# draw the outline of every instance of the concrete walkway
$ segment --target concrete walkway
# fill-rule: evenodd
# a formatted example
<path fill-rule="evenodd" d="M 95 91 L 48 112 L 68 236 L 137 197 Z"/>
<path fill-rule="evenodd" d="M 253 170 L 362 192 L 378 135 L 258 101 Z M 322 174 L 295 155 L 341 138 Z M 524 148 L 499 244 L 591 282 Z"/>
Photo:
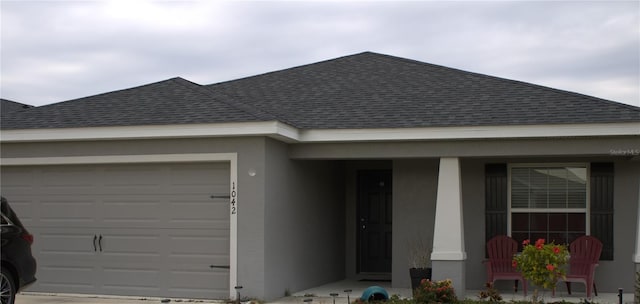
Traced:
<path fill-rule="evenodd" d="M 339 294 L 335 299 L 335 304 L 349 304 L 348 299 L 352 301 L 361 296 L 364 290 L 370 286 L 381 286 L 391 295 L 398 295 L 402 297 L 411 297 L 411 290 L 407 288 L 391 288 L 389 282 L 375 282 L 367 281 L 363 282 L 345 281 L 340 281 L 298 292 L 291 296 L 268 302 L 270 304 L 333 304 L 334 298 L 329 295 L 334 292 Z M 140 304 L 173 303 L 225 303 L 224 301 L 212 300 L 172 299 L 145 297 L 125 297 L 94 295 L 60 294 L 26 292 L 18 294 L 15 304 Z M 580 292 L 569 295 L 564 292 L 558 292 L 554 298 L 545 294 L 544 299 L 547 303 L 559 301 L 578 303 L 584 299 L 584 294 Z M 598 297 L 593 297 L 592 302 L 600 304 L 619 304 L 618 295 L 613 293 L 600 293 Z M 511 293 L 501 293 L 504 301 L 524 300 L 522 293 L 515 294 Z M 634 304 L 634 298 L 632 293 L 624 293 L 623 298 L 623 304 Z M 468 298 L 475 298 L 479 291 L 468 290 L 466 294 Z M 312 299 L 311 303 L 304 302 L 305 299 Z M 344 289 L 352 289 L 350 293 L 345 292 Z"/>
<path fill-rule="evenodd" d="M 351 301 L 360 297 L 365 289 L 371 286 L 379 286 L 385 289 L 390 296 L 394 295 L 398 295 L 403 298 L 408 298 L 412 296 L 412 291 L 408 288 L 392 288 L 390 282 L 362 281 L 344 280 L 316 287 L 293 294 L 291 297 L 287 297 L 271 302 L 274 303 L 304 303 L 303 300 L 309 298 L 313 299 L 312 304 L 318 303 L 329 304 L 333 304 L 333 299 L 329 294 L 338 292 L 339 296 L 335 300 L 335 304 L 348 304 L 347 299 L 347 294 L 343 290 L 348 289 L 353 290 L 348 294 Z M 563 301 L 575 303 L 583 301 L 586 297 L 584 292 L 574 292 L 571 296 L 565 291 L 557 291 L 555 298 L 549 294 L 544 294 L 544 300 L 546 303 Z M 617 293 L 600 293 L 592 298 L 592 302 L 603 304 L 619 304 L 619 298 Z M 522 292 L 516 294 L 512 292 L 500 292 L 505 302 L 525 300 Z M 623 304 L 634 304 L 634 298 L 633 293 L 623 293 Z M 479 290 L 466 290 L 466 297 L 472 299 L 476 299 L 480 292 Z"/>

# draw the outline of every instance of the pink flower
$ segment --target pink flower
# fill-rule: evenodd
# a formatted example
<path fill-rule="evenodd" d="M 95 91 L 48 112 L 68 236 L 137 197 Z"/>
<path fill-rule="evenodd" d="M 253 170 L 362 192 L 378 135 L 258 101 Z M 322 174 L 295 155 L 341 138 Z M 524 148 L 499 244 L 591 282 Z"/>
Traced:
<path fill-rule="evenodd" d="M 530 244 L 530 240 L 528 239 L 527 239 L 522 242 L 523 246 L 529 245 Z"/>
<path fill-rule="evenodd" d="M 543 248 L 545 241 L 544 239 L 538 239 L 535 244 L 536 248 L 539 250 L 543 249 Z"/>
<path fill-rule="evenodd" d="M 515 260 L 512 260 L 512 267 L 515 268 L 517 267 L 517 260 L 513 259 Z"/>
<path fill-rule="evenodd" d="M 560 248 L 557 246 L 556 245 L 553 249 L 553 250 L 556 255 L 560 253 Z"/>
<path fill-rule="evenodd" d="M 551 264 L 547 264 L 546 267 L 547 270 L 552 271 L 556 268 Z"/>

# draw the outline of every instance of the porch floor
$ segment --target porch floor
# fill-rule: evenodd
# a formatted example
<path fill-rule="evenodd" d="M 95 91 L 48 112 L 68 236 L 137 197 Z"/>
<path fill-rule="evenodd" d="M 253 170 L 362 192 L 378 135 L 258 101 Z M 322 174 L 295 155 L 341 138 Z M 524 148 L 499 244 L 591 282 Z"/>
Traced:
<path fill-rule="evenodd" d="M 385 289 L 390 296 L 396 294 L 404 298 L 412 297 L 411 289 L 407 288 L 392 288 L 390 281 L 365 281 L 351 280 L 347 279 L 315 287 L 292 294 L 292 296 L 269 302 L 270 303 L 285 303 L 283 304 L 297 303 L 304 304 L 303 300 L 310 298 L 314 300 L 309 304 L 319 303 L 322 304 L 333 304 L 333 299 L 329 294 L 334 293 L 340 294 L 335 298 L 335 303 L 340 304 L 347 304 L 347 294 L 344 290 L 351 289 L 349 297 L 352 302 L 361 296 L 365 289 L 371 286 L 379 286 Z M 546 303 L 562 301 L 577 303 L 581 302 L 585 297 L 584 292 L 574 292 L 571 296 L 564 290 L 558 290 L 554 298 L 548 293 L 543 296 Z M 592 302 L 600 304 L 619 304 L 618 293 L 602 293 L 592 298 Z M 515 295 L 513 292 L 501 292 L 504 301 L 509 302 L 513 300 L 517 301 L 525 299 L 521 291 Z M 627 292 L 623 294 L 623 303 L 634 304 L 634 299 L 633 292 Z M 476 298 L 480 290 L 466 290 L 466 298 Z"/>

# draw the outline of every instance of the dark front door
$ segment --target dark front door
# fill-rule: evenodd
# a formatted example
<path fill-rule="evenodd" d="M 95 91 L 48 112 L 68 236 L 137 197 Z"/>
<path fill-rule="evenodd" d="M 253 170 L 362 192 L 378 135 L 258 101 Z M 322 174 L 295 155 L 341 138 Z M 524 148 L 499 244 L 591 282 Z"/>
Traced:
<path fill-rule="evenodd" d="M 357 220 L 358 226 L 358 271 L 362 273 L 386 273 L 391 272 L 392 232 L 392 177 L 391 170 L 364 170 L 358 172 L 358 216 Z"/>

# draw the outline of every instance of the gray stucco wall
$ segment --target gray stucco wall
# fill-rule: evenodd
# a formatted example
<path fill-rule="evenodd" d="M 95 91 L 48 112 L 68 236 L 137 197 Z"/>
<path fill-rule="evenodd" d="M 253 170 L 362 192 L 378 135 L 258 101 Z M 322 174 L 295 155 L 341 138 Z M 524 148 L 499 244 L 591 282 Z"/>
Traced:
<path fill-rule="evenodd" d="M 265 262 L 265 292 L 264 299 L 269 300 L 284 296 L 285 290 L 294 292 L 342 279 L 344 275 L 345 261 L 345 223 L 344 168 L 340 162 L 324 161 L 300 161 L 290 160 L 287 153 L 287 145 L 267 138 L 265 165 L 265 224 L 264 228 Z"/>
<path fill-rule="evenodd" d="M 462 159 L 461 164 L 462 192 L 465 241 L 465 247 L 467 255 L 465 276 L 466 275 L 465 285 L 468 290 L 477 290 L 483 288 L 486 281 L 486 271 L 482 262 L 485 256 L 485 220 L 484 216 L 485 204 L 484 171 L 484 162 L 473 159 Z"/>
<path fill-rule="evenodd" d="M 622 288 L 627 292 L 634 291 L 635 273 L 633 257 L 635 253 L 636 231 L 636 218 L 638 214 L 638 188 L 640 185 L 640 161 L 627 161 L 619 160 L 615 162 L 614 193 L 614 261 L 602 261 L 596 270 L 596 279 L 598 291 L 611 292 L 617 292 L 618 288 Z"/>
<path fill-rule="evenodd" d="M 421 247 L 420 243 L 431 245 L 434 228 L 439 159 L 420 159 L 414 160 L 410 159 L 404 160 L 393 160 L 393 237 L 392 286 L 399 288 L 410 288 L 409 269 L 412 265 L 409 259 L 409 252 L 416 246 Z"/>

